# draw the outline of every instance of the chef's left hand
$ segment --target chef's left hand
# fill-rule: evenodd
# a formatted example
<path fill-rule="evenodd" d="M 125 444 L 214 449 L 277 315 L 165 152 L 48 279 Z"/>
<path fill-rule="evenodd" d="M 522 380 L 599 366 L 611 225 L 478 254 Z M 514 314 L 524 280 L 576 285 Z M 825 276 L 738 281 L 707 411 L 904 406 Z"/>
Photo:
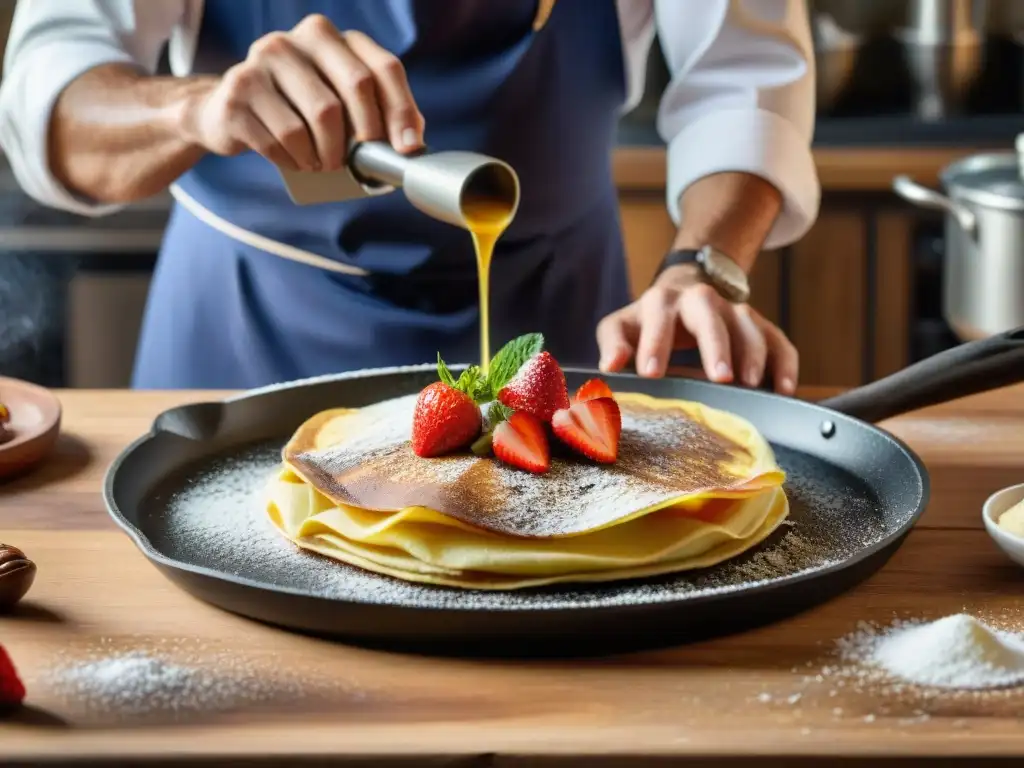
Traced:
<path fill-rule="evenodd" d="M 671 353 L 676 350 L 699 348 L 705 372 L 710 380 L 722 383 L 738 382 L 750 387 L 761 385 L 767 371 L 771 371 L 776 391 L 788 395 L 795 393 L 799 364 L 797 350 L 782 331 L 747 304 L 731 304 L 701 279 L 693 265 L 679 265 L 666 270 L 638 300 L 604 318 L 598 326 L 597 335 L 601 357 L 600 368 L 606 372 L 619 371 L 635 357 L 637 373 L 646 377 L 661 377 L 666 373 Z"/>

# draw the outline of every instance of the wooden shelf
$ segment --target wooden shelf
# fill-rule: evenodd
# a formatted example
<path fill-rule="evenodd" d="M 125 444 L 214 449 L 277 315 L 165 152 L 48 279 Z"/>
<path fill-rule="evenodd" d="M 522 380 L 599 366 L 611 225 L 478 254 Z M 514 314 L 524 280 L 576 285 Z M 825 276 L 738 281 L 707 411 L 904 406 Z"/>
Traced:
<path fill-rule="evenodd" d="M 830 148 L 816 148 L 814 152 L 823 191 L 888 191 L 891 187 L 892 177 L 905 172 L 924 184 L 936 184 L 942 168 L 958 159 L 979 152 L 977 148 L 966 147 L 946 148 Z M 613 167 L 616 184 L 621 191 L 642 191 L 663 190 L 666 182 L 665 151 L 662 147 L 620 147 L 615 150 Z"/>

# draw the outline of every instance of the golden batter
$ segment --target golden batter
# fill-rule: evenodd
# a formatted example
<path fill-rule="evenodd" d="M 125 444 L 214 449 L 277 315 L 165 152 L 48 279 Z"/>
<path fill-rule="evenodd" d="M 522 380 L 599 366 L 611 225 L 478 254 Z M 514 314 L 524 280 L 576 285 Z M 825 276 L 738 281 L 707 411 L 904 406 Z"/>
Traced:
<path fill-rule="evenodd" d="M 486 374 L 490 363 L 489 313 L 489 277 L 491 261 L 496 243 L 511 221 L 511 210 L 507 204 L 488 200 L 470 200 L 463 206 L 463 214 L 472 237 L 477 259 L 480 320 L 481 368 Z"/>

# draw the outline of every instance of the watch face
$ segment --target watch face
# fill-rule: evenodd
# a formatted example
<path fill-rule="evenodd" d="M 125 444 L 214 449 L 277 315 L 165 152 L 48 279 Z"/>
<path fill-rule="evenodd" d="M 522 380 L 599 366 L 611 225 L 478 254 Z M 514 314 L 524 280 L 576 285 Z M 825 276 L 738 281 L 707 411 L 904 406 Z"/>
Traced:
<path fill-rule="evenodd" d="M 749 296 L 749 283 L 746 275 L 740 267 L 729 257 L 710 247 L 705 247 L 701 253 L 701 260 L 708 276 L 729 300 L 739 303 L 747 302 Z"/>

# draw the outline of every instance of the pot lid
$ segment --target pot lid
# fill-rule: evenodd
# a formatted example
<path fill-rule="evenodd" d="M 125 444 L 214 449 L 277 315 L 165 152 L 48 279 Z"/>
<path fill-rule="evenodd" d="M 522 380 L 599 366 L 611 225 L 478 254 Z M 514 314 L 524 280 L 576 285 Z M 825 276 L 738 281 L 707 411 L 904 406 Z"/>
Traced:
<path fill-rule="evenodd" d="M 1016 210 L 1024 210 L 1024 134 L 1019 134 L 1015 143 L 1015 151 L 970 156 L 947 167 L 941 174 L 942 181 L 951 194 L 961 199 L 966 199 L 987 207 Z"/>

